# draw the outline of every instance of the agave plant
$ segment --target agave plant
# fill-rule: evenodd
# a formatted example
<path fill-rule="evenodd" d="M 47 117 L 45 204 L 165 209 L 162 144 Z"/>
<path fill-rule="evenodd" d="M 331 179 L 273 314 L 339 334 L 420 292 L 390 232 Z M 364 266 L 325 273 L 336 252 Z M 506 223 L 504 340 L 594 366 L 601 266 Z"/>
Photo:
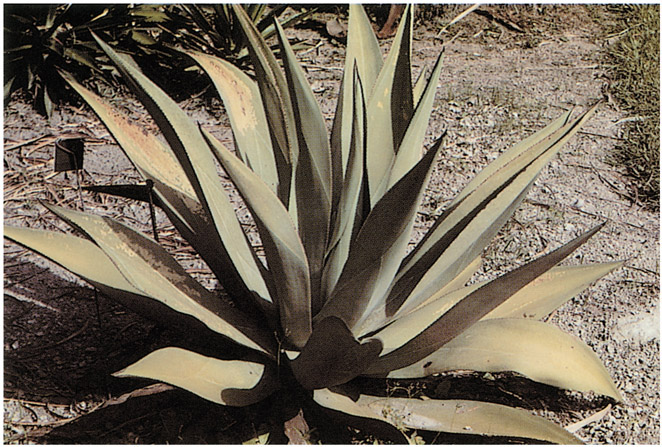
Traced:
<path fill-rule="evenodd" d="M 229 4 L 200 5 L 192 4 L 180 4 L 183 12 L 178 18 L 177 23 L 186 19 L 194 24 L 195 28 L 182 23 L 176 31 L 176 37 L 185 47 L 205 49 L 212 54 L 229 60 L 238 61 L 248 55 L 241 26 L 237 22 Z M 281 27 L 287 28 L 307 19 L 316 9 L 305 9 L 283 19 L 276 19 L 290 6 L 285 4 L 269 6 L 261 3 L 242 5 L 247 14 L 265 39 L 267 39 L 276 33 L 274 19 L 279 20 Z"/>
<path fill-rule="evenodd" d="M 442 65 L 441 54 L 428 79 L 411 83 L 412 12 L 408 6 L 388 56 L 383 60 L 375 35 L 361 6 L 351 5 L 346 63 L 330 139 L 318 105 L 281 27 L 276 23 L 282 68 L 243 8 L 232 6 L 245 35 L 257 80 L 215 56 L 187 52 L 211 77 L 226 107 L 234 134 L 236 155 L 204 128 L 196 124 L 127 57 L 97 39 L 160 128 L 163 139 L 146 132 L 70 76 L 66 79 L 103 121 L 140 174 L 152 183 L 158 204 L 215 275 L 226 293 L 220 296 L 199 285 L 155 240 L 112 219 L 45 205 L 85 237 L 32 229 L 5 227 L 5 236 L 76 273 L 106 295 L 153 318 L 214 341 L 218 357 L 174 347 L 161 348 L 115 374 L 119 377 L 144 377 L 173 384 L 219 404 L 242 407 L 256 403 L 278 391 L 308 399 L 324 409 L 352 416 L 354 421 L 371 421 L 411 429 L 517 437 L 557 443 L 575 443 L 579 440 L 563 428 L 519 408 L 474 400 L 387 398 L 356 390 L 358 385 L 386 379 L 417 379 L 455 370 L 514 371 L 534 381 L 565 389 L 592 392 L 620 401 L 621 396 L 598 357 L 583 342 L 540 320 L 619 263 L 556 266 L 597 231 L 599 226 L 560 247 L 492 281 L 464 285 L 479 268 L 482 251 L 516 209 L 545 165 L 592 114 L 595 108 L 572 120 L 570 111 L 504 153 L 461 191 L 412 250 L 407 251 L 418 207 L 437 155 L 443 149 L 442 138 L 420 155 Z M 263 250 L 259 255 L 243 230 L 219 176 L 219 164 L 230 179 L 254 218 Z"/>

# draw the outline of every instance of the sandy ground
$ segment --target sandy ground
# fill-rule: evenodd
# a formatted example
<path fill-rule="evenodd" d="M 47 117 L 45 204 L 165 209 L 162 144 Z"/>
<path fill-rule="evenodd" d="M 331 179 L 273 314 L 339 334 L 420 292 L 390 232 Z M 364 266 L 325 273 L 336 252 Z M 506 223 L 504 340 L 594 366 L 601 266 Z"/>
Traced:
<path fill-rule="evenodd" d="M 659 443 L 659 214 L 634 201 L 628 179 L 604 162 L 607 152 L 619 142 L 619 125 L 626 117 L 604 92 L 609 78 L 600 56 L 599 33 L 580 7 L 556 13 L 571 22 L 546 33 L 538 33 L 534 42 L 480 16 L 472 16 L 458 31 L 434 40 L 437 30 L 416 26 L 413 65 L 415 76 L 425 64 L 430 69 L 440 49 L 445 46 L 445 61 L 429 132 L 429 141 L 446 129 L 449 141 L 438 162 L 420 214 L 419 230 L 432 223 L 430 215 L 438 214 L 469 179 L 501 152 L 570 108 L 581 112 L 599 100 L 605 100 L 594 117 L 548 166 L 515 216 L 486 251 L 484 267 L 477 277 L 494 277 L 569 240 L 598 223 L 608 222 L 603 230 L 564 262 L 569 264 L 623 260 L 626 264 L 556 311 L 551 321 L 588 343 L 604 362 L 625 398 L 624 404 L 613 407 L 607 415 L 576 433 L 587 443 L 652 444 Z M 5 241 L 4 282 L 5 441 L 40 441 L 39 436 L 70 419 L 139 386 L 135 383 L 106 376 L 139 357 L 170 336 L 102 298 L 71 275 Z M 35 202 L 39 199 L 114 217 L 149 232 L 148 208 L 127 201 L 104 198 L 87 193 L 78 196 L 76 175 L 52 174 L 53 139 L 67 133 L 85 134 L 87 151 L 82 184 L 136 183 L 139 179 L 105 130 L 86 108 L 62 107 L 49 124 L 18 97 L 5 106 L 4 224 L 44 228 L 65 228 Z M 326 117 L 332 119 L 345 46 L 311 30 L 295 30 L 291 33 L 321 46 L 300 56 Z M 228 141 L 232 137 L 219 103 L 204 96 L 182 104 L 198 120 Z M 165 245 L 209 287 L 215 285 L 197 258 L 175 236 L 161 212 L 156 219 Z M 129 429 L 105 427 L 102 439 L 120 442 L 141 442 L 140 429 L 128 424 Z M 557 417 L 563 423 L 574 422 L 594 411 L 567 412 Z M 122 98 L 119 103 L 143 120 L 134 101 Z M 224 437 L 212 438 L 217 442 L 232 442 L 230 427 Z"/>

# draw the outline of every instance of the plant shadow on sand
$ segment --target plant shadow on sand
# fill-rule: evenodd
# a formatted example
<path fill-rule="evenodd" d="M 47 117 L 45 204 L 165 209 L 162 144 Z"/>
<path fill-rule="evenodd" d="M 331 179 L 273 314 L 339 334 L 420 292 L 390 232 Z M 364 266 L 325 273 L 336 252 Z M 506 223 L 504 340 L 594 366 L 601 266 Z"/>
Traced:
<path fill-rule="evenodd" d="M 296 415 L 278 393 L 263 403 L 243 408 L 219 406 L 185 391 L 164 387 L 162 391 L 126 399 L 118 398 L 150 384 L 148 380 L 115 378 L 110 375 L 155 349 L 167 345 L 204 347 L 174 331 L 161 328 L 88 288 L 67 280 L 51 270 L 17 257 L 8 256 L 6 270 L 12 281 L 6 288 L 4 308 L 5 312 L 6 343 L 12 348 L 5 351 L 5 400 L 19 402 L 22 414 L 8 413 L 16 427 L 31 427 L 29 432 L 5 434 L 5 442 L 20 441 L 63 444 L 168 443 L 237 443 L 256 438 L 287 419 Z M 373 385 L 375 394 L 390 397 L 414 396 L 418 393 L 445 399 L 478 397 L 482 400 L 536 410 L 562 412 L 603 408 L 608 400 L 594 399 L 536 383 L 513 374 L 454 373 L 422 381 L 384 381 L 383 387 Z M 346 423 L 340 415 L 317 412 L 304 409 L 312 440 L 323 431 L 326 438 L 342 443 L 364 440 L 397 441 L 397 435 L 373 426 L 363 431 L 327 423 L 330 416 Z M 492 443 L 519 442 L 523 440 L 496 437 L 482 438 L 473 436 L 418 432 L 426 442 L 461 443 L 487 442 Z M 47 408 L 47 417 L 34 409 Z M 68 415 L 57 410 L 68 407 Z M 60 294 L 45 293 L 59 289 Z"/>

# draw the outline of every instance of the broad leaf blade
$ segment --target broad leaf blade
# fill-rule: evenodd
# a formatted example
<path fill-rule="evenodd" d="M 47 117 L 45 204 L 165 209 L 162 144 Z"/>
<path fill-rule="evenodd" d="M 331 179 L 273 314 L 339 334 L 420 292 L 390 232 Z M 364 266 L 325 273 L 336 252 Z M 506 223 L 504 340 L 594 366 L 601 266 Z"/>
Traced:
<path fill-rule="evenodd" d="M 160 295 L 150 296 L 130 283 L 111 260 L 95 243 L 90 240 L 62 233 L 14 227 L 5 227 L 5 237 L 47 258 L 82 278 L 107 296 L 139 314 L 166 327 L 178 329 L 185 333 L 195 333 L 219 345 L 228 341 L 227 337 L 221 335 L 195 317 L 181 312 L 174 308 Z"/>
<path fill-rule="evenodd" d="M 370 203 L 374 205 L 386 191 L 390 177 L 389 171 L 413 114 L 413 103 L 410 60 L 411 56 L 412 22 L 411 5 L 407 5 L 390 51 L 375 83 L 373 94 L 369 98 L 367 106 L 367 168 L 370 191 Z"/>
<path fill-rule="evenodd" d="M 240 5 L 232 5 L 233 11 L 245 35 L 248 49 L 256 74 L 256 79 L 260 90 L 273 143 L 279 150 L 276 159 L 278 166 L 281 190 L 279 196 L 285 205 L 291 208 L 293 201 L 291 186 L 291 179 L 292 171 L 296 168 L 298 157 L 298 146 L 297 137 L 295 132 L 296 124 L 294 113 L 285 78 L 272 52 L 259 31 L 244 10 Z M 290 209 L 295 220 L 297 215 Z"/>
<path fill-rule="evenodd" d="M 429 120 L 441 71 L 443 59 L 443 50 L 438 57 L 435 66 L 420 100 L 417 103 L 414 113 L 401 142 L 390 171 L 387 189 L 389 189 L 417 163 L 421 156 L 421 151 Z"/>
<path fill-rule="evenodd" d="M 87 281 L 93 283 L 103 284 L 113 288 L 136 294 L 141 292 L 129 283 L 110 260 L 97 245 L 88 240 L 68 234 L 9 226 L 4 226 L 4 233 L 5 237 L 21 245 L 42 255 Z"/>
<path fill-rule="evenodd" d="M 272 276 L 277 299 L 280 309 L 281 322 L 287 338 L 294 346 L 303 347 L 311 332 L 311 308 L 310 277 L 308 263 L 303 245 L 285 207 L 277 197 L 261 179 L 209 133 L 203 132 L 207 143 L 243 197 L 257 224 L 264 247 L 268 265 Z"/>
<path fill-rule="evenodd" d="M 366 219 L 351 248 L 344 269 L 332 294 L 322 310 L 315 318 L 321 319 L 328 316 L 338 316 L 351 329 L 380 304 L 397 270 L 408 243 L 415 218 L 415 214 L 427 180 L 442 143 L 443 136 L 437 142 L 411 171 L 398 182 L 374 207 Z"/>
<path fill-rule="evenodd" d="M 491 281 L 473 292 L 454 305 L 432 324 L 424 329 L 421 333 L 400 347 L 382 357 L 370 367 L 367 374 L 386 374 L 393 370 L 399 369 L 417 362 L 434 352 L 470 327 L 521 289 L 557 264 L 596 233 L 604 225 L 599 225 L 550 253 L 539 258 Z"/>
<path fill-rule="evenodd" d="M 131 285 L 146 295 L 157 299 L 178 312 L 197 318 L 211 329 L 243 345 L 273 356 L 274 349 L 273 342 L 267 331 L 257 327 L 250 319 L 236 309 L 229 303 L 210 293 L 190 276 L 161 246 L 139 233 L 111 219 L 81 213 L 49 205 L 45 205 L 54 213 L 84 233 L 95 242 Z"/>
<path fill-rule="evenodd" d="M 363 223 L 367 212 L 363 206 L 363 197 L 367 193 L 364 180 L 365 140 L 365 103 L 362 85 L 356 65 L 354 71 L 353 99 L 352 128 L 349 157 L 346 174 L 342 185 L 334 228 L 329 245 L 329 252 L 327 256 L 322 287 L 324 296 L 328 297 L 337 283 L 348 256 L 351 244 Z"/>
<path fill-rule="evenodd" d="M 558 151 L 563 144 L 578 131 L 580 127 L 596 109 L 592 108 L 582 116 L 533 146 L 491 176 L 478 188 L 446 211 L 437 221 L 412 253 L 405 259 L 388 298 L 386 312 L 387 316 L 393 315 L 406 302 L 408 306 L 420 304 L 456 275 L 478 256 L 519 205 L 543 168 Z"/>
<path fill-rule="evenodd" d="M 325 122 L 308 82 L 280 25 L 275 21 L 292 105 L 297 125 L 296 129 L 299 151 L 299 159 L 294 174 L 294 186 L 296 191 L 298 228 L 307 257 L 310 270 L 313 313 L 317 313 L 323 304 L 321 293 L 321 279 L 330 227 L 332 199 L 332 179 L 330 150 Z"/>
<path fill-rule="evenodd" d="M 414 429 L 455 433 L 524 438 L 561 444 L 580 444 L 579 440 L 567 431 L 549 421 L 533 415 L 526 411 L 497 404 L 462 400 L 424 400 L 401 398 L 389 398 L 361 395 L 355 400 L 327 389 L 314 391 L 313 399 L 321 406 L 363 418 L 377 419 L 395 425 Z"/>
<path fill-rule="evenodd" d="M 159 127 L 196 194 L 197 199 L 222 243 L 218 249 L 218 255 L 232 277 L 233 282 L 239 286 L 236 293 L 256 293 L 266 300 L 270 300 L 263 272 L 257 264 L 258 261 L 237 219 L 232 205 L 227 197 L 216 171 L 216 164 L 198 128 L 170 97 L 169 97 L 140 71 L 134 61 L 118 54 L 104 42 L 97 38 L 98 43 L 123 74 L 129 85 L 152 116 Z M 192 230 L 208 229 L 191 226 Z M 241 294 L 236 298 L 245 298 Z M 250 280 L 250 284 L 242 283 Z M 216 238 L 210 231 L 211 237 Z"/>
<path fill-rule="evenodd" d="M 622 266 L 623 262 L 613 262 L 584 265 L 556 267 L 537 278 L 484 317 L 485 319 L 508 318 L 519 318 L 542 319 L 558 308 L 571 298 L 577 295 L 594 282 L 616 269 Z"/>
<path fill-rule="evenodd" d="M 264 180 L 273 191 L 278 191 L 278 173 L 266 116 L 259 89 L 255 82 L 240 70 L 222 59 L 196 52 L 187 52 L 191 57 L 204 69 L 212 80 L 224 103 L 236 141 L 237 152 L 245 163 Z"/>
<path fill-rule="evenodd" d="M 587 286 L 616 268 L 620 263 L 569 266 L 558 266 L 541 275 L 518 291 L 496 308 L 483 317 L 482 320 L 500 318 L 517 318 L 542 319 L 555 310 L 569 299 L 584 290 Z M 425 328 L 431 325 L 451 308 L 473 292 L 489 283 L 489 281 L 483 281 L 451 291 L 443 288 L 413 311 L 406 312 L 402 308 L 400 313 L 396 314 L 393 322 L 375 334 L 384 344 L 383 355 L 393 351 L 415 337 Z"/>
<path fill-rule="evenodd" d="M 153 134 L 146 132 L 143 127 L 132 123 L 129 119 L 105 102 L 98 96 L 75 81 L 72 76 L 64 72 L 60 73 L 65 79 L 87 103 L 97 115 L 110 132 L 130 160 L 144 177 L 155 177 L 170 187 L 195 198 L 195 192 L 178 162 L 172 151 Z"/>
<path fill-rule="evenodd" d="M 221 360 L 176 347 L 166 347 L 153 352 L 135 363 L 113 374 L 117 377 L 142 377 L 164 382 L 187 390 L 203 398 L 219 404 L 233 406 L 246 406 L 260 401 L 267 397 L 277 389 L 277 382 L 271 369 L 261 363 L 239 360 Z"/>
<path fill-rule="evenodd" d="M 389 372 L 389 378 L 413 378 L 426 377 L 433 374 L 457 370 L 468 370 L 484 372 L 496 372 L 513 371 L 535 381 L 560 388 L 586 392 L 592 391 L 622 401 L 622 397 L 612 381 L 608 372 L 594 352 L 578 338 L 566 334 L 555 327 L 541 322 L 524 319 L 493 319 L 480 321 L 432 354 L 418 362 L 405 368 Z"/>

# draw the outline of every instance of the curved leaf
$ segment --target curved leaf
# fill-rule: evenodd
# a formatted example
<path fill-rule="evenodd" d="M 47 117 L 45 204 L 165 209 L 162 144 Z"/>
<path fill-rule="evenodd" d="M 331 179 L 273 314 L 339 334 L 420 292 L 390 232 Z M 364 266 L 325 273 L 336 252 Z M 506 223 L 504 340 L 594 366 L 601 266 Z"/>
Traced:
<path fill-rule="evenodd" d="M 302 349 L 312 330 L 310 279 L 308 263 L 303 245 L 285 207 L 271 190 L 261 179 L 208 132 L 202 131 L 207 143 L 241 194 L 255 219 L 265 250 L 266 259 L 270 270 L 280 311 L 281 322 L 286 337 L 293 345 Z"/>
<path fill-rule="evenodd" d="M 256 326 L 253 321 L 226 302 L 209 292 L 190 276 L 161 246 L 139 233 L 111 219 L 81 213 L 50 205 L 45 205 L 53 212 L 92 239 L 112 262 L 130 284 L 143 294 L 154 298 L 181 313 L 197 318 L 211 329 L 243 345 L 270 355 L 274 357 L 274 343 L 268 332 Z"/>
<path fill-rule="evenodd" d="M 601 264 L 555 267 L 540 276 L 515 293 L 503 303 L 482 318 L 482 320 L 501 318 L 520 318 L 539 319 L 543 318 L 591 284 L 620 265 L 620 263 Z M 444 288 L 414 310 L 407 313 L 396 314 L 392 323 L 376 333 L 375 337 L 379 338 L 384 346 L 383 355 L 393 351 L 413 338 L 439 318 L 460 301 L 478 289 L 486 285 L 490 281 L 483 281 L 449 292 Z"/>
<path fill-rule="evenodd" d="M 144 127 L 133 123 L 130 119 L 108 104 L 100 97 L 80 84 L 69 74 L 65 72 L 60 72 L 69 85 L 79 94 L 92 109 L 109 131 L 129 159 L 143 176 L 149 178 L 158 178 L 161 182 L 194 199 L 195 192 L 184 171 L 179 164 L 173 152 L 153 134 L 145 131 Z"/>
<path fill-rule="evenodd" d="M 131 293 L 138 294 L 140 290 L 131 285 L 112 262 L 97 245 L 90 241 L 73 235 L 48 231 L 8 226 L 4 226 L 4 237 L 42 255 L 87 281 L 91 283 L 101 284 Z"/>
<path fill-rule="evenodd" d="M 240 70 L 228 62 L 216 57 L 197 52 L 187 52 L 207 73 L 213 82 L 222 100 L 229 117 L 236 144 L 237 152 L 245 163 L 259 175 L 274 192 L 278 192 L 278 173 L 266 116 L 259 89 L 255 82 Z"/>
<path fill-rule="evenodd" d="M 179 162 L 196 194 L 204 212 L 210 220 L 222 242 L 217 255 L 230 273 L 235 284 L 242 285 L 241 289 L 256 293 L 266 300 L 270 300 L 262 269 L 257 265 L 258 261 L 236 217 L 234 209 L 223 188 L 216 170 L 216 164 L 198 128 L 178 105 L 141 72 L 133 60 L 117 53 L 109 46 L 95 36 L 97 42 L 122 73 L 129 85 L 152 116 Z M 214 237 L 210 231 L 207 236 Z M 237 274 L 231 274 L 236 268 Z M 250 280 L 250 284 L 242 283 Z"/>
<path fill-rule="evenodd" d="M 278 385 L 272 370 L 264 364 L 254 362 L 238 360 L 222 360 L 206 356 L 180 348 L 172 347 L 166 347 L 153 352 L 135 363 L 113 374 L 117 377 L 141 377 L 165 382 L 187 390 L 203 398 L 219 404 L 233 406 L 246 406 L 260 401 L 267 397 L 276 390 Z"/>
<path fill-rule="evenodd" d="M 446 282 L 453 278 L 478 256 L 519 205 L 543 168 L 567 140 L 578 131 L 580 127 L 596 109 L 594 107 L 577 119 L 563 127 L 547 138 L 529 147 L 518 157 L 498 171 L 462 200 L 449 208 L 437 221 L 418 245 L 405 259 L 387 300 L 387 315 L 393 315 L 405 302 L 409 305 L 416 305 L 428 298 Z"/>
<path fill-rule="evenodd" d="M 581 441 L 558 425 L 523 410 L 492 403 L 462 400 L 426 400 L 380 397 L 361 395 L 355 400 L 327 389 L 314 391 L 313 399 L 321 406 L 360 417 L 385 421 L 395 426 L 423 430 L 492 436 L 503 436 L 532 439 L 560 444 L 579 444 Z"/>
<path fill-rule="evenodd" d="M 558 308 L 571 298 L 577 295 L 594 282 L 623 265 L 622 261 L 584 265 L 556 267 L 545 273 L 516 293 L 502 304 L 486 315 L 484 319 L 507 318 L 521 318 L 540 319 L 545 317 Z"/>
<path fill-rule="evenodd" d="M 240 255 L 243 250 L 234 246 L 242 243 L 241 239 L 231 246 L 235 263 L 224 249 L 223 243 L 205 213 L 186 175 L 169 147 L 164 144 L 153 134 L 145 132 L 142 127 L 132 122 L 96 95 L 75 81 L 69 74 L 61 73 L 67 82 L 75 89 L 93 110 L 108 129 L 129 159 L 144 178 L 152 181 L 159 202 L 170 219 L 183 236 L 197 251 L 217 276 L 229 294 L 238 298 L 249 294 L 248 288 L 254 290 L 256 295 L 266 300 L 270 298 L 263 279 L 250 259 L 247 264 Z"/>
<path fill-rule="evenodd" d="M 86 239 L 67 234 L 47 231 L 5 226 L 5 237 L 21 245 L 42 255 L 85 280 L 108 297 L 120 303 L 133 311 L 166 327 L 173 327 L 187 333 L 197 333 L 209 339 L 218 339 L 218 343 L 225 343 L 228 339 L 214 330 L 214 325 L 210 327 L 192 315 L 181 313 L 160 296 L 151 296 L 131 284 L 110 259 L 96 244 Z"/>
<path fill-rule="evenodd" d="M 612 381 L 608 372 L 594 352 L 578 338 L 567 334 L 555 327 L 541 322 L 525 319 L 492 319 L 478 322 L 454 339 L 430 355 L 418 362 L 405 368 L 390 372 L 388 377 L 397 378 L 411 378 L 426 377 L 432 374 L 458 370 L 468 370 L 484 372 L 496 372 L 513 371 L 521 374 L 532 380 L 560 388 L 586 392 L 592 391 L 598 394 L 609 396 L 618 401 L 622 401 L 622 397 Z"/>
<path fill-rule="evenodd" d="M 382 375 L 394 370 L 413 364 L 428 356 L 466 330 L 521 289 L 557 264 L 596 233 L 605 224 L 601 224 L 557 249 L 497 278 L 478 288 L 455 304 L 432 324 L 426 327 L 416 336 L 391 352 L 383 356 L 369 368 L 366 374 Z"/>
<path fill-rule="evenodd" d="M 389 170 L 413 115 L 413 98 L 410 61 L 413 19 L 411 9 L 412 5 L 407 5 L 404 12 L 390 51 L 375 83 L 374 90 L 367 103 L 367 168 L 370 192 L 370 203 L 374 205 L 387 190 L 389 179 Z"/>

